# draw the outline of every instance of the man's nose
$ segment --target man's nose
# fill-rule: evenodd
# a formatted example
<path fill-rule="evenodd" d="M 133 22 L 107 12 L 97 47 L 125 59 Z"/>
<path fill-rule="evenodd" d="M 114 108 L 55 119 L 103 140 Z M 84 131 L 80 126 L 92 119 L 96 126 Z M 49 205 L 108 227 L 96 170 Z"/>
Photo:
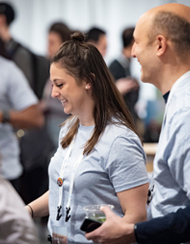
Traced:
<path fill-rule="evenodd" d="M 135 58 L 136 58 L 135 49 L 135 42 L 132 47 L 131 56 Z"/>

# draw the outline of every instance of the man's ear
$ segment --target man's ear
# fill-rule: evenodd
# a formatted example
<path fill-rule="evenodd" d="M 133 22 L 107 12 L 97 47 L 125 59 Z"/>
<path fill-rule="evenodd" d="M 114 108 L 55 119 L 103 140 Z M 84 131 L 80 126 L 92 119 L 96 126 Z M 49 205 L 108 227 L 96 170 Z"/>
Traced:
<path fill-rule="evenodd" d="M 165 52 L 167 48 L 167 42 L 166 38 L 162 35 L 158 35 L 156 39 L 157 56 L 162 56 Z"/>

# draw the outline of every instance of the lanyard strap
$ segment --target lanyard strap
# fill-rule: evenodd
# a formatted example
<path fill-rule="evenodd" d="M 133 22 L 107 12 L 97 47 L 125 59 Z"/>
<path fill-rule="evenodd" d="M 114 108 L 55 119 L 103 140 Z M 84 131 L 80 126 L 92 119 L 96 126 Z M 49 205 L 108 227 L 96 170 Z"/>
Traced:
<path fill-rule="evenodd" d="M 73 171 L 72 169 L 71 180 L 71 184 L 70 184 L 68 200 L 66 207 L 66 215 L 65 220 L 66 222 L 70 219 L 71 215 L 69 215 L 70 210 L 71 200 L 74 183 L 74 181 L 76 170 L 81 162 L 84 156 L 82 152 L 74 166 Z M 69 147 L 65 157 L 63 161 L 60 173 L 60 177 L 57 181 L 62 180 L 62 183 L 64 179 L 64 175 L 66 166 L 66 162 L 69 157 L 71 154 L 73 147 L 74 143 L 74 139 L 73 139 Z M 59 200 L 57 210 L 57 218 L 55 219 L 59 220 L 61 218 L 62 214 L 60 214 L 60 213 L 62 206 L 61 206 L 63 194 L 63 183 L 61 184 L 57 184 L 60 186 L 59 191 Z"/>
<path fill-rule="evenodd" d="M 74 180 L 76 171 L 83 158 L 83 154 L 81 154 L 78 159 L 76 163 L 72 172 L 71 178 L 71 182 L 69 190 L 69 195 L 68 202 L 66 206 L 68 209 L 70 206 L 72 193 L 74 184 Z"/>
<path fill-rule="evenodd" d="M 61 206 L 62 196 L 62 188 L 64 177 L 65 170 L 66 166 L 66 162 L 68 159 L 72 151 L 74 143 L 74 138 L 70 144 L 65 157 L 62 163 L 60 174 L 58 180 L 58 181 L 61 180 L 61 184 L 60 185 L 58 184 L 60 186 L 59 191 L 59 201 L 58 206 Z"/>

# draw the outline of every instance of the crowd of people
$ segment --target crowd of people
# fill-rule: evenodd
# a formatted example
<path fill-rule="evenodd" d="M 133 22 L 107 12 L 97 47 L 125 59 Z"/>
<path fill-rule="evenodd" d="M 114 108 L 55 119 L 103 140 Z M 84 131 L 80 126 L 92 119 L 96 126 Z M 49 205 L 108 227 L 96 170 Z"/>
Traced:
<path fill-rule="evenodd" d="M 48 218 L 49 241 L 53 243 L 55 226 L 66 228 L 68 243 L 112 243 L 116 244 L 129 243 L 190 243 L 190 184 L 188 177 L 190 170 L 189 130 L 190 110 L 189 100 L 190 96 L 190 56 L 189 52 L 190 44 L 190 8 L 184 5 L 175 3 L 165 4 L 149 10 L 140 17 L 136 25 L 124 29 L 121 36 L 123 45 L 121 54 L 107 66 L 104 59 L 107 48 L 106 31 L 95 26 L 84 33 L 71 30 L 64 22 L 54 22 L 48 29 L 48 48 L 46 57 L 35 54 L 12 37 L 9 27 L 15 18 L 15 12 L 12 6 L 5 2 L 0 2 L 0 126 L 0 186 L 1 190 L 0 231 L 0 243 L 38 243 L 39 239 L 32 218 Z M 146 166 L 146 157 L 143 147 L 143 134 L 139 133 L 138 123 L 140 119 L 135 106 L 138 100 L 140 86 L 138 81 L 131 73 L 131 58 L 136 58 L 141 66 L 141 82 L 153 84 L 162 93 L 166 106 L 156 154 L 154 161 L 154 171 L 150 186 Z M 106 214 L 106 219 L 102 226 L 89 233 L 82 231 L 80 227 L 85 217 L 84 207 L 92 204 L 110 204 L 114 206 L 113 211 L 106 207 L 100 209 Z M 151 214 L 147 222 L 147 198 L 151 199 L 149 206 Z"/>

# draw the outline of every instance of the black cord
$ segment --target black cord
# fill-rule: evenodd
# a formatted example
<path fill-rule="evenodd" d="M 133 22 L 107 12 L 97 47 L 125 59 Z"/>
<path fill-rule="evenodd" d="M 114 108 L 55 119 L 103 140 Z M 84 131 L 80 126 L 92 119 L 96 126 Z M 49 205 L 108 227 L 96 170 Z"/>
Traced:
<path fill-rule="evenodd" d="M 32 207 L 30 205 L 26 205 L 31 209 L 32 217 L 33 219 L 34 217 L 34 213 Z"/>

